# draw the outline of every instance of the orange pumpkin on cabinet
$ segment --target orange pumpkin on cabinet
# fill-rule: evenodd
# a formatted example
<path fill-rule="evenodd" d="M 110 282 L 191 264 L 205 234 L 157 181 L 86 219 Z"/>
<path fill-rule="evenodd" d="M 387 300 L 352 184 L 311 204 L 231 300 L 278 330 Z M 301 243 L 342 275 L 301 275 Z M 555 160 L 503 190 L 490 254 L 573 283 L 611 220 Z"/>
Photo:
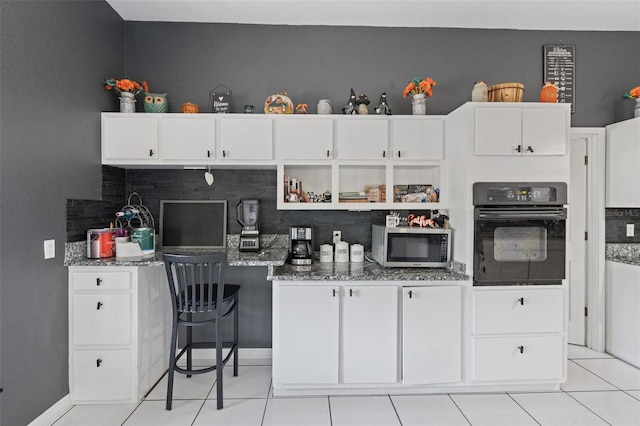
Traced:
<path fill-rule="evenodd" d="M 541 90 L 540 95 L 540 102 L 557 103 L 558 99 L 558 88 L 556 84 L 549 82 L 545 82 Z"/>

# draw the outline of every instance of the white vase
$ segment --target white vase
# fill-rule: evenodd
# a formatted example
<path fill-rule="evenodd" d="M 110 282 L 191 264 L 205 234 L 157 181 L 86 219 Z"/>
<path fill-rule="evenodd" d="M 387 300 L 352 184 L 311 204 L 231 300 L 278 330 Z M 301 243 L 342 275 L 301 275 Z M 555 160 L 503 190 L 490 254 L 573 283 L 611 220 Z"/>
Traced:
<path fill-rule="evenodd" d="M 127 113 L 135 113 L 135 104 L 136 100 L 133 94 L 129 92 L 120 92 L 120 112 Z"/>
<path fill-rule="evenodd" d="M 634 111 L 634 117 L 638 118 L 639 116 L 640 118 L 640 98 L 636 98 L 636 101 Z"/>
<path fill-rule="evenodd" d="M 426 113 L 426 102 L 425 95 L 423 94 L 415 94 L 414 96 L 413 94 L 412 105 L 412 111 L 413 115 L 425 115 Z"/>

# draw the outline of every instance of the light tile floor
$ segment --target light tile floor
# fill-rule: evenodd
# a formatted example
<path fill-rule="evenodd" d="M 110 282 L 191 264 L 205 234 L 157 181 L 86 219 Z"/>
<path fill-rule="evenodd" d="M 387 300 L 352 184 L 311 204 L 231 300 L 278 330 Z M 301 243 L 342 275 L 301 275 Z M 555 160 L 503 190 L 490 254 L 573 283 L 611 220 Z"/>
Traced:
<path fill-rule="evenodd" d="M 84 405 L 74 406 L 55 422 L 52 426 L 197 426 L 210 425 L 233 426 L 296 426 L 331 425 L 335 426 L 450 425 L 560 425 L 607 425 L 640 426 L 640 370 L 610 356 L 579 346 L 569 345 L 568 379 L 558 392 L 455 394 L 380 396 L 274 397 L 270 394 L 271 368 L 266 361 L 260 365 L 243 365 L 238 378 L 233 378 L 230 368 L 225 369 L 225 408 L 216 410 L 214 373 L 192 377 L 189 381 L 181 375 L 175 376 L 173 411 L 165 411 L 166 378 L 165 377 L 141 403 L 132 405 Z"/>

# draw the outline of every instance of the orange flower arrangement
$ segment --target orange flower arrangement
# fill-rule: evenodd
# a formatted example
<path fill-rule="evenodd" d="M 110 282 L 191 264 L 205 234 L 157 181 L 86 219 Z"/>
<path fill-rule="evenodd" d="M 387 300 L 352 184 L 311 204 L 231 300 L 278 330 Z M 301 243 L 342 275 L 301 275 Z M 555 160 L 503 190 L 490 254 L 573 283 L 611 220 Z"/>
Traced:
<path fill-rule="evenodd" d="M 637 87 L 632 88 L 629 92 L 624 94 L 623 97 L 629 99 L 636 99 L 640 98 L 640 86 L 635 86 Z"/>
<path fill-rule="evenodd" d="M 132 80 L 124 78 L 126 79 L 114 80 L 116 79 L 106 79 L 104 82 L 106 90 L 114 90 L 119 93 L 122 92 L 129 92 L 135 95 L 139 93 L 143 90 L 148 92 L 148 86 L 145 80 L 141 84 Z"/>
<path fill-rule="evenodd" d="M 427 96 L 433 96 L 433 87 L 436 86 L 436 82 L 430 77 L 426 77 L 425 79 L 421 80 L 417 78 L 413 78 L 405 88 L 403 92 L 403 97 L 407 97 L 408 95 L 423 94 Z"/>

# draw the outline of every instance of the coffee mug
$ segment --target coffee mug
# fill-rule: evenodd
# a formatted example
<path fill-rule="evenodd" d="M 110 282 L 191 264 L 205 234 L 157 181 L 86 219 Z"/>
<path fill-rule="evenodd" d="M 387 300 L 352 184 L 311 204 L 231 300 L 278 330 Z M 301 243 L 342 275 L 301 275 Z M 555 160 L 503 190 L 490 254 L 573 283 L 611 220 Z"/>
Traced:
<path fill-rule="evenodd" d="M 386 215 L 386 227 L 395 227 L 399 224 L 400 220 L 401 219 L 397 216 L 391 215 Z"/>

